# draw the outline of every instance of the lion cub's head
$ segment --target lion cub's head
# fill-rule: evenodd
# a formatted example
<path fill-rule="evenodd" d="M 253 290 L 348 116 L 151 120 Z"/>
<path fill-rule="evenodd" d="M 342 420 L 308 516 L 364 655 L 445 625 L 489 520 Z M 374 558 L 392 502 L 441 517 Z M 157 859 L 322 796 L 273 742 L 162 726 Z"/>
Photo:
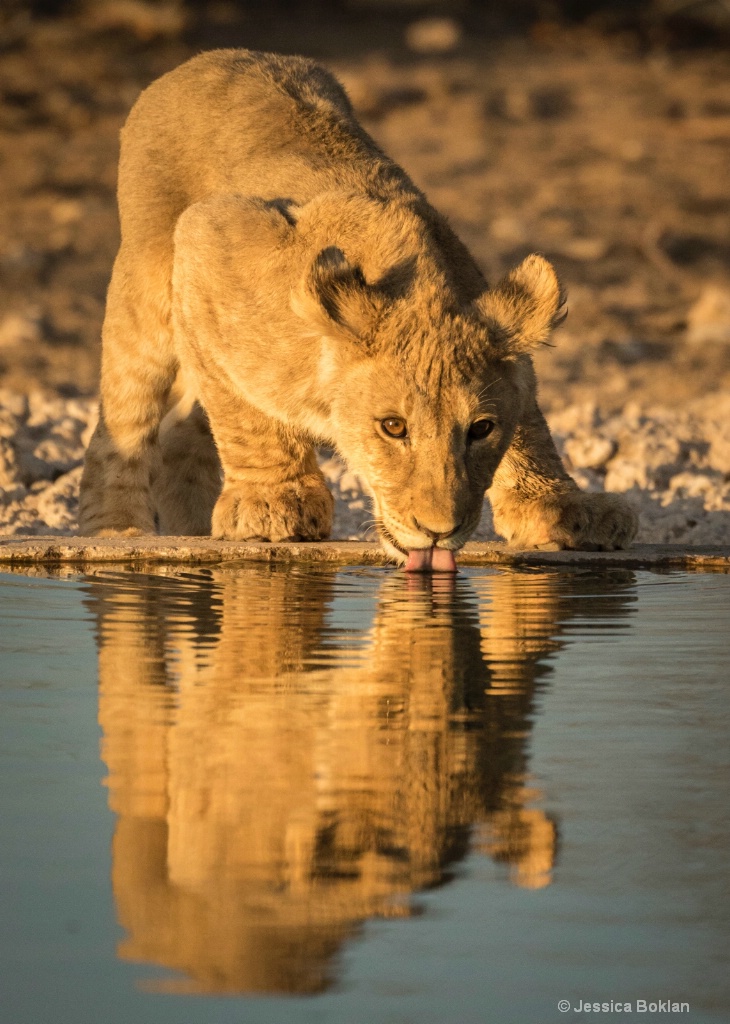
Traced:
<path fill-rule="evenodd" d="M 304 314 L 318 319 L 325 335 L 320 383 L 332 396 L 333 441 L 372 494 L 381 540 L 390 554 L 414 568 L 454 568 L 454 552 L 462 548 L 479 522 L 484 494 L 511 441 L 529 391 L 535 387 L 527 350 L 545 340 L 559 317 L 562 295 L 553 267 L 541 256 L 530 256 L 495 289 L 485 292 L 463 310 L 445 309 L 436 289 L 390 301 L 385 293 L 367 282 L 358 266 L 352 265 L 338 248 L 328 248 L 318 254 L 305 281 Z"/>
<path fill-rule="evenodd" d="M 464 308 L 453 308 L 448 289 L 419 280 L 398 297 L 381 284 L 368 282 L 360 266 L 347 259 L 340 248 L 329 246 L 318 253 L 294 301 L 298 314 L 317 326 L 324 337 L 318 384 L 331 400 L 332 439 L 372 496 L 380 537 L 389 553 L 412 568 L 454 569 L 454 556 L 478 525 L 484 497 L 535 386 L 528 350 L 545 340 L 560 316 L 562 295 L 553 267 L 541 256 L 530 256 L 495 288 L 486 291 Z"/>

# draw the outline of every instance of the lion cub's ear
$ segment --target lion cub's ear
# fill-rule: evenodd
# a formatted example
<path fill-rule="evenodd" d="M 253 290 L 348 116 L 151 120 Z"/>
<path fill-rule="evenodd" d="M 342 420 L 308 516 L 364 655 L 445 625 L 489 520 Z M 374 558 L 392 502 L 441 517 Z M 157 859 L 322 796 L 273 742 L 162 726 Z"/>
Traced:
<path fill-rule="evenodd" d="M 378 316 L 383 306 L 384 296 L 373 287 L 367 284 L 360 268 L 350 264 L 342 251 L 334 246 L 323 250 L 318 254 L 305 276 L 300 287 L 292 296 L 292 307 L 296 313 L 324 334 L 331 334 L 334 327 L 354 338 L 359 339 L 366 335 Z"/>
<path fill-rule="evenodd" d="M 546 259 L 534 254 L 529 256 L 493 288 L 477 298 L 473 305 L 478 316 L 485 321 L 496 346 L 505 346 L 512 352 L 524 352 L 546 341 L 550 331 L 565 319 L 567 311 L 564 307 L 565 297 L 553 267 Z"/>

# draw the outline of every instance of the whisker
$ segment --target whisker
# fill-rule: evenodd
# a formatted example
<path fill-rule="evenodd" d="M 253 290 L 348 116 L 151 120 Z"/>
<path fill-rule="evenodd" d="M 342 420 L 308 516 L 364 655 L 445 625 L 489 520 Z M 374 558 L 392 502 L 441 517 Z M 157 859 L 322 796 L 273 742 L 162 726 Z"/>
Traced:
<path fill-rule="evenodd" d="M 477 402 L 481 398 L 483 394 L 491 388 L 502 380 L 502 378 L 497 378 L 489 384 L 484 387 L 477 396 Z"/>
<path fill-rule="evenodd" d="M 375 530 L 379 530 L 382 526 L 382 520 L 379 516 L 374 516 L 363 521 L 359 527 L 359 531 L 367 533 L 371 533 Z"/>

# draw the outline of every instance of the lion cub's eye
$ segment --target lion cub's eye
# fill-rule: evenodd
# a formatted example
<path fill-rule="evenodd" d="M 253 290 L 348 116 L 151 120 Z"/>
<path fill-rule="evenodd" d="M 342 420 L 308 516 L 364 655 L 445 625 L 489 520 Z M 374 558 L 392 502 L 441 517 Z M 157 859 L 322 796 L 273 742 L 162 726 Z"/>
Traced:
<path fill-rule="evenodd" d="M 405 420 L 395 417 L 389 417 L 379 422 L 383 431 L 387 436 L 398 439 L 404 439 L 407 435 L 407 428 Z"/>
<path fill-rule="evenodd" d="M 492 431 L 494 427 L 494 422 L 488 419 L 485 418 L 474 421 L 469 428 L 467 436 L 469 440 L 480 440 L 486 438 Z"/>

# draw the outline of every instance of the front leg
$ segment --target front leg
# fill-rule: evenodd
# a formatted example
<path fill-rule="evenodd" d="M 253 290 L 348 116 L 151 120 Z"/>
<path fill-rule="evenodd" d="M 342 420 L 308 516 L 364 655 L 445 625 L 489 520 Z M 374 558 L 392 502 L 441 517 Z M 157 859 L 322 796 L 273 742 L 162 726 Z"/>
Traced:
<path fill-rule="evenodd" d="M 271 345 L 277 331 L 263 310 L 288 309 L 292 282 L 288 265 L 293 228 L 290 219 L 275 205 L 233 195 L 217 196 L 193 205 L 181 216 L 176 227 L 172 306 L 175 343 L 180 363 L 194 385 L 194 393 L 207 414 L 223 472 L 223 486 L 212 513 L 212 537 L 229 539 L 320 540 L 331 532 L 334 502 L 317 463 L 311 440 L 279 420 L 265 414 L 245 399 L 244 379 L 255 395 L 255 387 L 241 366 L 255 366 L 254 379 L 282 357 Z"/>
<path fill-rule="evenodd" d="M 599 550 L 623 549 L 629 546 L 638 529 L 638 515 L 623 496 L 607 493 L 583 493 L 565 471 L 542 413 L 534 399 L 516 431 L 512 443 L 497 469 L 488 495 L 492 506 L 495 529 L 512 547 Z"/>
<path fill-rule="evenodd" d="M 213 510 L 211 534 L 214 538 L 243 540 L 260 539 L 273 541 L 292 540 L 322 540 L 331 533 L 334 500 L 319 469 L 311 442 L 256 409 L 237 396 L 218 390 L 205 404 L 224 473 L 223 489 Z"/>

